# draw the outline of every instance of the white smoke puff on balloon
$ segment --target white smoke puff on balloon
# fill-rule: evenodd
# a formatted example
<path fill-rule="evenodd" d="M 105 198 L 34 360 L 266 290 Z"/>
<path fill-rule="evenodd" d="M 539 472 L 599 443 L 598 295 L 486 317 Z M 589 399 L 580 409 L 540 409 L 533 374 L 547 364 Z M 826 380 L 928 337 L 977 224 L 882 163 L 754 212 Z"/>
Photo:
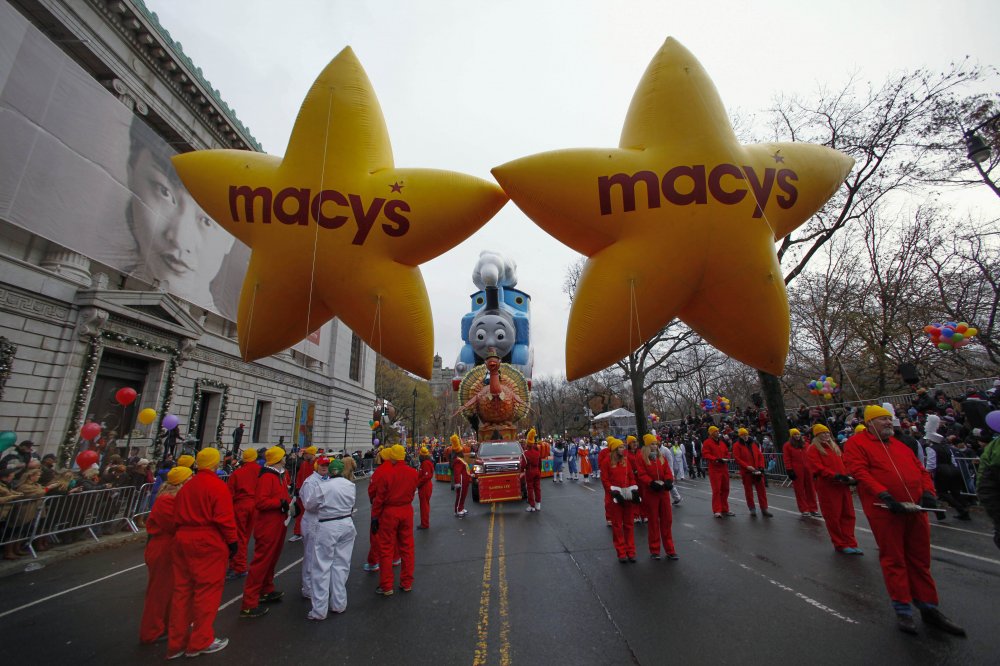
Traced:
<path fill-rule="evenodd" d="M 483 250 L 473 270 L 472 279 L 478 289 L 484 289 L 488 287 L 516 287 L 517 281 L 516 262 L 495 251 Z"/>

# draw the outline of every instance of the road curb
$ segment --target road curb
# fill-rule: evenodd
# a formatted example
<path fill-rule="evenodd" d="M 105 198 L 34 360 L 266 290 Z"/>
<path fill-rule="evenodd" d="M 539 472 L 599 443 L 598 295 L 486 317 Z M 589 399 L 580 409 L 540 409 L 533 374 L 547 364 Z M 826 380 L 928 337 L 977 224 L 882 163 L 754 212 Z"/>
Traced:
<path fill-rule="evenodd" d="M 105 536 L 96 541 L 88 535 L 80 540 L 73 543 L 55 546 L 44 552 L 39 552 L 37 558 L 26 557 L 15 560 L 0 560 L 0 579 L 6 578 L 19 574 L 32 573 L 55 563 L 91 553 L 112 549 L 128 544 L 145 541 L 146 537 L 145 529 L 137 533 L 128 532 Z"/>

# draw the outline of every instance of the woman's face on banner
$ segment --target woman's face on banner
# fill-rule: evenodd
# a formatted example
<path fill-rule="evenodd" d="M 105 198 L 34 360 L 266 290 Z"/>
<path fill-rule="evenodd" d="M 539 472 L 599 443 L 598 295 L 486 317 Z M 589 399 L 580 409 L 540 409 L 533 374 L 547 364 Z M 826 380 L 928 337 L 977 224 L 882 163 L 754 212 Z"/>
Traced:
<path fill-rule="evenodd" d="M 234 242 L 234 238 L 213 221 L 197 204 L 180 182 L 172 168 L 167 164 L 157 162 L 149 150 L 142 147 L 130 173 L 131 188 L 137 196 L 133 198 L 131 206 L 133 230 L 146 270 L 169 290 L 196 302 L 211 304 L 210 283 L 220 270 L 224 258 Z"/>

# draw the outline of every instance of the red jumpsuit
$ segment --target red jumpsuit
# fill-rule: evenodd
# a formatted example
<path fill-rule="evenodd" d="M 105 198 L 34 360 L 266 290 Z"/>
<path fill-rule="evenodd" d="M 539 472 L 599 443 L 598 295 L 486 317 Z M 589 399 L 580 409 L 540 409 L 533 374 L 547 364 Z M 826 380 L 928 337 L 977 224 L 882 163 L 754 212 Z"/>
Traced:
<path fill-rule="evenodd" d="M 256 515 L 254 529 L 255 550 L 244 589 L 241 609 L 245 610 L 257 607 L 261 596 L 274 592 L 274 571 L 283 548 L 286 529 L 285 521 L 286 515 L 281 509 L 282 501 L 290 504 L 286 473 L 265 466 L 261 472 L 256 486 L 255 501 Z"/>
<path fill-rule="evenodd" d="M 314 471 L 314 464 L 312 460 L 307 460 L 303 459 L 299 465 L 296 472 L 295 487 L 295 494 L 298 513 L 294 522 L 293 534 L 301 536 L 301 522 L 304 515 L 304 508 L 299 497 L 300 490 L 303 483 Z"/>
<path fill-rule="evenodd" d="M 665 489 L 653 490 L 651 486 L 653 481 L 674 480 L 670 464 L 661 456 L 653 462 L 647 461 L 644 456 L 638 456 L 639 463 L 636 470 L 639 486 L 645 486 L 646 491 L 642 502 L 647 505 L 648 524 L 647 531 L 650 553 L 657 556 L 660 552 L 661 542 L 666 555 L 676 554 L 672 536 L 672 510 L 669 491 Z"/>
<path fill-rule="evenodd" d="M 730 511 L 728 501 L 730 486 L 728 464 L 716 462 L 730 457 L 727 444 L 722 439 L 716 440 L 710 437 L 703 442 L 702 449 L 702 458 L 707 461 L 710 483 L 712 490 L 712 513 L 726 513 Z"/>
<path fill-rule="evenodd" d="M 620 503 L 612 501 L 610 511 L 611 515 L 614 547 L 619 558 L 628 557 L 635 558 L 633 514 L 634 503 L 626 501 Z M 637 484 L 632 466 L 627 455 L 619 465 L 611 464 L 610 457 L 606 467 L 602 471 L 601 480 L 609 496 L 611 492 L 611 485 L 623 489 Z"/>
<path fill-rule="evenodd" d="M 523 455 L 525 462 L 525 479 L 527 494 L 527 499 L 529 506 L 534 507 L 541 501 L 541 453 L 536 446 L 530 446 L 524 450 Z"/>
<path fill-rule="evenodd" d="M 387 461 L 383 461 L 375 470 L 370 478 L 368 489 L 368 494 L 370 502 L 374 504 L 376 494 L 378 489 L 381 484 L 385 483 L 387 473 L 392 464 Z M 370 534 L 370 546 L 367 558 L 367 563 L 370 568 L 378 565 L 381 557 L 381 542 L 379 538 L 379 534 Z M 394 551 L 394 560 L 399 558 L 398 546 Z"/>
<path fill-rule="evenodd" d="M 400 586 L 405 590 L 412 588 L 415 564 L 413 533 L 413 510 L 412 503 L 417 490 L 418 472 L 404 462 L 390 461 L 383 483 L 379 484 L 372 507 L 372 518 L 379 520 L 378 537 L 381 544 L 380 553 L 380 589 L 385 590 L 393 589 L 394 575 L 392 563 L 394 551 L 398 551 L 402 560 L 400 579 Z"/>
<path fill-rule="evenodd" d="M 146 524 L 148 538 L 144 553 L 148 578 L 143 613 L 140 626 L 140 642 L 151 643 L 167 632 L 170 604 L 174 588 L 173 581 L 173 563 L 171 555 L 174 534 L 176 529 L 174 513 L 176 496 L 161 493 L 156 499 Z"/>
<path fill-rule="evenodd" d="M 833 544 L 836 549 L 854 548 L 858 546 L 854 532 L 856 519 L 852 495 L 848 486 L 834 479 L 835 475 L 848 475 L 842 456 L 829 449 L 824 455 L 815 445 L 810 445 L 806 450 L 808 465 L 814 476 L 825 523 Z"/>
<path fill-rule="evenodd" d="M 434 474 L 434 463 L 428 458 L 423 460 L 419 471 L 418 484 L 418 489 L 420 513 L 420 527 L 425 529 L 429 528 L 430 503 L 430 499 L 432 495 Z"/>
<path fill-rule="evenodd" d="M 638 466 L 641 455 L 639 449 L 629 449 L 626 450 L 626 456 L 630 464 L 631 469 L 634 473 Z M 646 508 L 644 501 L 640 501 L 638 505 L 633 507 L 633 518 L 648 522 L 648 517 Z M 645 490 L 641 484 L 638 491 L 641 500 L 645 499 Z"/>
<path fill-rule="evenodd" d="M 205 469 L 195 473 L 176 496 L 174 510 L 176 530 L 172 549 L 174 589 L 171 601 L 168 634 L 168 656 L 182 651 L 197 652 L 206 648 L 215 640 L 213 625 L 222 596 L 228 559 L 228 544 L 238 542 L 231 495 L 225 484 L 213 470 Z"/>
<path fill-rule="evenodd" d="M 933 481 L 912 450 L 892 436 L 885 445 L 867 430 L 854 435 L 845 443 L 844 464 L 849 474 L 859 481 L 858 488 L 863 510 L 867 517 L 878 546 L 883 577 L 891 600 L 904 603 L 916 601 L 932 604 L 938 603 L 936 587 L 930 572 L 930 533 L 928 517 L 925 512 L 896 514 L 874 505 L 883 501 L 877 498 L 880 493 L 887 492 L 898 502 L 919 502 L 924 491 L 934 496 Z"/>
<path fill-rule="evenodd" d="M 762 511 L 767 512 L 768 506 L 764 478 L 765 461 L 761 451 L 754 441 L 745 441 L 738 439 L 733 446 L 734 457 L 739 467 L 745 492 L 746 502 L 750 511 L 755 511 L 754 494 L 755 488 Z M 754 467 L 759 473 L 755 474 L 747 468 Z"/>
<path fill-rule="evenodd" d="M 262 468 L 254 462 L 244 463 L 234 472 L 229 477 L 228 484 L 233 500 L 238 539 L 237 553 L 230 562 L 230 569 L 239 574 L 247 573 L 247 553 L 249 541 L 253 531 L 253 527 L 256 510 L 255 490 Z"/>
<path fill-rule="evenodd" d="M 604 448 L 599 451 L 598 458 L 598 469 L 603 479 L 610 463 L 610 448 Z M 610 494 L 609 485 L 602 482 L 605 491 L 604 496 L 605 519 L 608 524 L 612 523 L 611 513 L 611 509 L 613 502 Z"/>
<path fill-rule="evenodd" d="M 464 506 L 472 480 L 469 468 L 462 453 L 453 453 L 451 462 L 452 466 L 453 482 L 456 486 L 455 491 L 455 512 L 457 513 L 464 510 Z"/>
<path fill-rule="evenodd" d="M 813 482 L 813 474 L 810 470 L 807 459 L 807 454 L 805 446 L 796 446 L 791 441 L 784 443 L 782 451 L 783 461 L 786 470 L 792 470 L 797 478 L 792 482 L 799 513 L 808 513 L 817 512 L 816 489 Z"/>

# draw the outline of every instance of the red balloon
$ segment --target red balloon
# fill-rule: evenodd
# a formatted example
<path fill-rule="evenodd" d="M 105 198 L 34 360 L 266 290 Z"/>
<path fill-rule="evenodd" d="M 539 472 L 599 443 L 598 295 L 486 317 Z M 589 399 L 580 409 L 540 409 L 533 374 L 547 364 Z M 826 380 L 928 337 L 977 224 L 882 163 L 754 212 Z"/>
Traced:
<path fill-rule="evenodd" d="M 101 434 L 102 429 L 100 424 L 93 422 L 86 422 L 81 429 L 81 435 L 84 440 L 92 440 Z"/>
<path fill-rule="evenodd" d="M 137 392 L 131 387 L 127 387 L 120 389 L 116 392 L 115 397 L 116 401 L 122 406 L 126 406 L 134 402 L 137 396 Z"/>
<path fill-rule="evenodd" d="M 93 450 L 87 450 L 80 453 L 76 458 L 76 462 L 81 470 L 85 470 L 97 463 L 99 457 L 97 452 Z"/>

